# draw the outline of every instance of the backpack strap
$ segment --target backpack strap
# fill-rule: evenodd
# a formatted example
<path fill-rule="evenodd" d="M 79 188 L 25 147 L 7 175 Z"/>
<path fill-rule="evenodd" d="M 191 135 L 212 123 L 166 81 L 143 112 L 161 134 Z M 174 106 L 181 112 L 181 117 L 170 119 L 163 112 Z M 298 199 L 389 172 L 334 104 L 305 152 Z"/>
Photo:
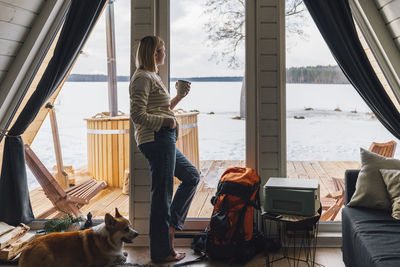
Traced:
<path fill-rule="evenodd" d="M 233 182 L 227 181 L 223 182 L 220 182 L 218 185 L 217 191 L 215 196 L 218 197 L 219 195 L 226 194 L 232 195 L 240 197 L 244 199 L 249 199 L 253 193 L 257 190 L 259 190 L 259 183 L 257 183 L 253 185 L 245 185 Z"/>
<path fill-rule="evenodd" d="M 261 208 L 260 204 L 260 200 L 259 189 L 260 183 L 257 183 L 252 186 L 252 190 L 250 195 L 241 211 L 239 215 L 238 221 L 238 225 L 244 225 L 244 221 L 245 213 L 247 209 L 249 206 L 253 206 L 255 209 L 260 210 Z M 241 239 L 240 230 L 238 226 L 234 234 L 234 240 L 235 238 L 237 242 L 244 242 L 243 237 Z M 254 190 L 257 190 L 255 198 L 253 201 L 250 201 L 250 197 L 254 192 Z"/>
<path fill-rule="evenodd" d="M 260 195 L 260 190 L 257 190 L 256 197 L 255 195 L 254 205 L 253 205 L 255 209 L 260 210 L 261 210 L 261 206 Z"/>
<path fill-rule="evenodd" d="M 244 232 L 241 236 L 240 230 L 244 228 L 240 227 L 240 226 L 244 226 L 244 220 L 247 209 L 250 205 L 250 201 L 247 201 L 244 206 L 241 210 L 239 216 L 236 226 L 235 232 L 234 233 L 232 239 L 237 242 L 237 249 L 239 249 L 240 250 L 244 244 Z M 240 255 L 240 252 L 242 251 L 237 251 L 238 255 Z"/>

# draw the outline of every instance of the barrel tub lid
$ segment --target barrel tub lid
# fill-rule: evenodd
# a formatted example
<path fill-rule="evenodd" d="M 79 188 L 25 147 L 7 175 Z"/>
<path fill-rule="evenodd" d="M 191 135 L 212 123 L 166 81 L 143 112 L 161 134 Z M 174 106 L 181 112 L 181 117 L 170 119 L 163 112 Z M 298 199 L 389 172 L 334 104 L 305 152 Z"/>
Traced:
<path fill-rule="evenodd" d="M 90 118 L 86 118 L 83 120 L 90 121 L 105 121 L 124 120 L 129 120 L 129 114 L 124 114 L 111 117 L 104 113 L 107 113 L 105 112 L 100 112 L 102 113 L 98 113 Z M 188 112 L 180 110 L 174 110 L 174 115 L 177 117 L 185 117 L 190 116 L 197 115 L 201 112 L 196 111 L 192 111 Z"/>
<path fill-rule="evenodd" d="M 195 111 L 188 111 L 190 112 L 185 111 L 182 109 L 176 109 L 178 110 L 173 110 L 175 116 L 178 117 L 183 117 L 197 115 L 201 112 Z"/>
<path fill-rule="evenodd" d="M 112 117 L 108 116 L 106 112 L 100 112 L 102 113 L 98 113 L 90 118 L 86 118 L 83 120 L 90 121 L 116 121 L 125 120 L 129 120 L 129 114 L 123 114 Z"/>

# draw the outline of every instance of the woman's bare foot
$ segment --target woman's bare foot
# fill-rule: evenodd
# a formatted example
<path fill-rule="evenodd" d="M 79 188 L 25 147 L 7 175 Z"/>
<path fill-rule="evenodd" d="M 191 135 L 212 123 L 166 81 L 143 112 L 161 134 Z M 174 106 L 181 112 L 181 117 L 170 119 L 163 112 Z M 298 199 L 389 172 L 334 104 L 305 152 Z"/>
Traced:
<path fill-rule="evenodd" d="M 171 253 L 175 253 L 174 255 L 172 254 L 168 256 L 164 259 L 161 261 L 164 262 L 179 261 L 183 259 L 186 255 L 185 253 L 181 252 L 175 252 L 177 251 Z"/>
<path fill-rule="evenodd" d="M 169 227 L 170 238 L 171 254 L 171 255 L 167 257 L 171 257 L 171 256 L 175 258 L 175 260 L 180 260 L 182 259 L 187 255 L 183 252 L 179 252 L 175 250 L 174 245 L 174 240 L 175 228 L 173 227 Z"/>
<path fill-rule="evenodd" d="M 186 255 L 186 254 L 182 252 L 178 252 L 174 250 L 172 250 L 170 255 L 165 258 L 161 260 L 152 260 L 155 262 L 166 262 L 179 261 L 183 259 Z"/>

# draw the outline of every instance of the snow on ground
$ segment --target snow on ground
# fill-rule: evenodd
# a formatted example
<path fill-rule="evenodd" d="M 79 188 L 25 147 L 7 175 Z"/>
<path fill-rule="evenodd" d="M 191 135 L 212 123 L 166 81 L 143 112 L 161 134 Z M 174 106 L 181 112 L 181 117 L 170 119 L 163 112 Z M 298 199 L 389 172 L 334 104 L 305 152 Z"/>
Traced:
<path fill-rule="evenodd" d="M 399 143 L 376 119 L 362 100 L 350 85 L 287 84 L 287 160 L 316 160 L 359 161 L 359 147 L 368 148 L 371 142 L 383 142 L 394 140 Z M 215 82 L 205 83 L 192 84 L 191 93 L 178 105 L 186 110 L 197 109 L 201 112 L 198 117 L 199 141 L 200 160 L 245 160 L 245 121 L 232 119 L 238 115 L 241 83 L 235 82 L 219 83 Z M 64 165 L 71 165 L 76 169 L 87 165 L 86 130 L 86 123 L 83 119 L 94 115 L 99 112 L 108 110 L 107 95 L 107 83 L 66 83 L 55 104 Z M 49 170 L 56 164 L 50 125 L 47 118 L 31 146 Z M 119 109 L 129 114 L 129 101 L 128 82 L 118 82 L 118 97 Z M 30 190 L 38 186 L 36 180 L 28 169 L 28 181 Z M 334 111 L 335 107 L 344 110 L 340 112 Z M 306 107 L 314 110 L 305 111 Z M 399 158 L 399 152 L 394 156 Z M 210 110 L 216 114 L 209 114 Z"/>

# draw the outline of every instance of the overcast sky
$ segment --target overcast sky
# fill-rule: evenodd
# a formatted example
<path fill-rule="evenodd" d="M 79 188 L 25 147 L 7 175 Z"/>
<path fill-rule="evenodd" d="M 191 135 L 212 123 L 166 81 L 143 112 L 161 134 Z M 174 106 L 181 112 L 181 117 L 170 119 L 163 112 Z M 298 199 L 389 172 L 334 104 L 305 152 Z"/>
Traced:
<path fill-rule="evenodd" d="M 167 51 L 171 57 L 171 77 L 216 76 L 243 76 L 243 69 L 233 70 L 229 69 L 225 63 L 216 64 L 211 58 L 214 50 L 207 45 L 207 40 L 203 25 L 207 22 L 207 18 L 203 13 L 205 0 L 171 0 L 171 44 Z M 304 30 L 309 36 L 307 42 L 297 37 L 287 37 L 288 48 L 286 58 L 287 67 L 297 66 L 332 65 L 336 63 L 319 33 L 307 12 L 308 22 Z M 107 74 L 106 50 L 105 16 L 103 13 L 84 48 L 84 53 L 79 58 L 73 69 L 72 73 Z M 129 75 L 130 43 L 130 0 L 118 0 L 114 3 L 115 11 L 116 58 L 118 75 Z M 244 51 L 241 51 L 242 56 L 244 59 Z"/>

